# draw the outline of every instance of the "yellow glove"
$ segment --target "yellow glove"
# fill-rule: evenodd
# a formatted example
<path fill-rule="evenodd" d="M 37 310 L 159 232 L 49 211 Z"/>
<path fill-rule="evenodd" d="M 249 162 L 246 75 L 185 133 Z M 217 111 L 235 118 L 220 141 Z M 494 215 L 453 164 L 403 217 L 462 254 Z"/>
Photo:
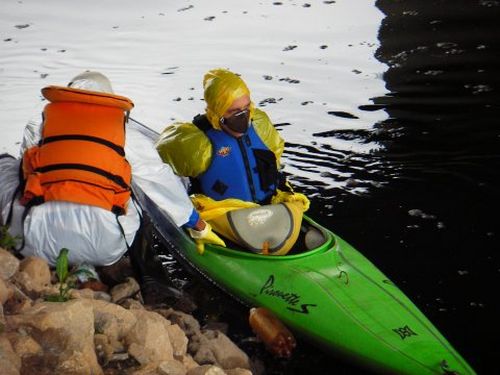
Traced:
<path fill-rule="evenodd" d="M 310 203 L 309 199 L 303 194 L 302 193 L 298 193 L 284 192 L 280 190 L 277 190 L 277 194 L 272 197 L 271 203 L 274 204 L 285 202 L 291 203 L 296 202 L 302 204 L 303 212 L 307 211 L 309 209 Z"/>
<path fill-rule="evenodd" d="M 206 224 L 204 229 L 200 231 L 195 230 L 191 228 L 188 228 L 188 231 L 191 237 L 195 240 L 198 253 L 201 255 L 204 253 L 206 243 L 213 244 L 221 246 L 226 246 L 224 241 L 213 231 L 209 223 L 204 223 Z"/>

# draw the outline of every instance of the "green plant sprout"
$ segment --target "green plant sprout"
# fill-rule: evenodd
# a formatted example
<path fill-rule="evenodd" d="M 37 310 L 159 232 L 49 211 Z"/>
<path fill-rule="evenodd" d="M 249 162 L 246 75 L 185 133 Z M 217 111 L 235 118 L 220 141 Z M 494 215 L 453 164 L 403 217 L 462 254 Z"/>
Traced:
<path fill-rule="evenodd" d="M 69 268 L 68 256 L 69 250 L 66 248 L 62 248 L 56 260 L 56 272 L 59 282 L 59 294 L 51 295 L 45 297 L 45 300 L 51 302 L 67 302 L 70 298 L 69 292 L 77 286 L 78 277 L 94 278 L 95 276 L 91 271 L 81 268 L 79 268 L 74 271 L 70 271 Z"/>
<path fill-rule="evenodd" d="M 69 271 L 68 260 L 68 256 L 69 250 L 66 248 L 62 248 L 56 260 L 56 272 L 59 282 L 59 294 L 51 295 L 47 296 L 46 300 L 50 302 L 67 302 L 70 298 L 69 293 L 76 285 L 76 278 L 71 275 Z"/>
<path fill-rule="evenodd" d="M 1 247 L 8 250 L 15 249 L 17 242 L 21 238 L 18 236 L 12 236 L 8 231 L 8 227 L 6 226 L 0 226 L 0 247 Z"/>

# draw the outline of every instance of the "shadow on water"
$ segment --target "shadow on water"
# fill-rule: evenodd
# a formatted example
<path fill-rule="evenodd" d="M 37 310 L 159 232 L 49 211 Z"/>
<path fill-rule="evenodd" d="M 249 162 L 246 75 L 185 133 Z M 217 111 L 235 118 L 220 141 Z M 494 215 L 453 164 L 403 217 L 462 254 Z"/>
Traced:
<path fill-rule="evenodd" d="M 376 3 L 386 16 L 379 31 L 380 47 L 375 56 L 390 67 L 383 76 L 390 94 L 373 99 L 374 105 L 370 110 L 383 109 L 389 114 L 389 119 L 375 125 L 375 130 L 364 140 L 377 142 L 384 147 L 371 155 L 381 187 L 364 196 L 333 193 L 334 211 L 330 219 L 324 219 L 329 214 L 322 207 L 329 197 L 318 197 L 313 204 L 313 210 L 328 224 L 370 258 L 405 291 L 479 373 L 496 373 L 497 340 L 500 333 L 497 322 L 499 314 L 497 298 L 493 291 L 500 277 L 498 226 L 496 218 L 500 209 L 498 172 L 500 167 L 500 134 L 497 121 L 500 115 L 499 34 L 500 1 L 396 1 L 381 0 Z M 366 170 L 354 173 L 357 179 L 363 180 L 363 174 L 375 170 L 366 163 Z"/>
<path fill-rule="evenodd" d="M 291 176 L 312 198 L 310 215 L 358 248 L 398 285 L 430 319 L 479 374 L 496 373 L 499 335 L 496 287 L 500 279 L 498 215 L 500 209 L 498 172 L 500 168 L 500 133 L 498 127 L 500 112 L 499 82 L 500 50 L 500 2 L 491 0 L 464 0 L 402 1 L 378 0 L 375 5 L 386 15 L 379 30 L 380 46 L 375 57 L 389 66 L 384 77 L 389 94 L 373 99 L 373 104 L 359 106 L 364 111 L 386 111 L 390 118 L 375 125 L 372 130 L 317 132 L 313 144 L 287 144 L 285 155 L 288 163 L 296 164 L 304 176 Z M 252 336 L 246 323 L 248 310 L 201 283 L 191 289 L 194 295 L 203 295 L 199 318 L 206 321 L 214 318 L 228 322 L 232 338 L 250 353 L 262 359 L 269 374 L 303 374 L 316 367 L 320 373 L 363 374 L 363 370 L 353 367 L 301 341 L 292 361 L 282 362 L 272 359 L 247 337 Z M 366 155 L 336 150 L 321 142 L 327 136 L 351 142 L 375 142 L 381 147 Z M 343 182 L 341 187 L 319 182 L 327 180 Z M 173 259 L 169 263 L 176 272 L 181 272 Z M 317 175 L 311 186 L 308 174 Z M 191 278 L 177 275 L 181 280 Z"/>

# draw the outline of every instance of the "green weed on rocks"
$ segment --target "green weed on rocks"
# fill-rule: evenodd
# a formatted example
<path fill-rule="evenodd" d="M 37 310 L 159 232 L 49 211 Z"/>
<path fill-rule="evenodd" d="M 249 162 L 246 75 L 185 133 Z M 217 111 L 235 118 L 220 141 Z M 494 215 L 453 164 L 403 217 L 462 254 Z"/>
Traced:
<path fill-rule="evenodd" d="M 68 256 L 69 250 L 66 248 L 62 248 L 60 251 L 56 261 L 56 272 L 59 282 L 59 294 L 51 295 L 47 296 L 45 299 L 50 302 L 67 302 L 70 298 L 69 293 L 76 285 L 76 278 L 70 274 L 69 270 L 68 261 Z"/>
<path fill-rule="evenodd" d="M 6 226 L 0 226 L 0 247 L 5 248 L 3 249 L 10 250 L 15 249 L 17 242 L 20 238 L 19 236 L 12 236 L 8 231 L 8 227 Z"/>

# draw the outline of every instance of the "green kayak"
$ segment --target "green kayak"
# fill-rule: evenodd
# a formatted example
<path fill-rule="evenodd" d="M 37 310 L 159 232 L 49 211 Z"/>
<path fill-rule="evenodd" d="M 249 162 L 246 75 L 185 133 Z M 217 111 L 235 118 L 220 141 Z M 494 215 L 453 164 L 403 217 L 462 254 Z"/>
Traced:
<path fill-rule="evenodd" d="M 312 230 L 316 232 L 317 245 L 310 250 L 294 251 L 290 255 L 278 256 L 256 254 L 234 249 L 207 245 L 204 255 L 198 254 L 193 241 L 183 230 L 176 227 L 166 215 L 156 207 L 149 197 L 135 186 L 134 192 L 144 210 L 148 213 L 170 250 L 200 273 L 231 295 L 247 305 L 265 307 L 269 309 L 296 333 L 346 357 L 361 365 L 382 373 L 425 375 L 430 374 L 476 374 L 473 370 L 434 326 L 400 289 L 359 252 L 335 234 L 305 216 L 302 225 L 304 231 Z M 131 119 L 130 126 L 138 126 L 143 133 L 156 138 L 156 133 Z"/>

